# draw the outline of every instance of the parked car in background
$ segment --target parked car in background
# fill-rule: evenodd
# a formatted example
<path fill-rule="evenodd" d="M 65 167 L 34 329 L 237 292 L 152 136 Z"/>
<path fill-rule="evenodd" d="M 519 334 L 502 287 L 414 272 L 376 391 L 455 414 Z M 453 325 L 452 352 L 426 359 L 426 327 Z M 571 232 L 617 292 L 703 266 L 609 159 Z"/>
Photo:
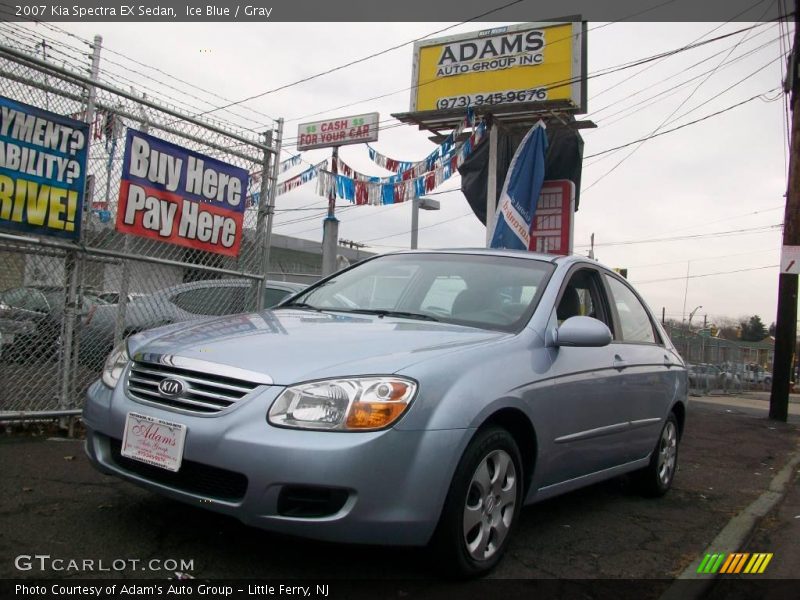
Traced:
<path fill-rule="evenodd" d="M 31 321 L 17 321 L 13 319 L 5 318 L 0 318 L 0 359 L 2 359 L 4 347 L 11 347 L 14 341 L 17 336 L 30 336 L 35 334 L 36 328 L 35 323 Z"/>
<path fill-rule="evenodd" d="M 713 365 L 701 364 L 686 364 L 687 374 L 690 387 L 704 387 L 710 389 L 720 387 L 721 383 L 721 370 L 717 367 Z"/>
<path fill-rule="evenodd" d="M 687 372 L 690 387 L 708 391 L 719 389 L 726 390 L 741 384 L 741 379 L 739 375 L 730 371 L 726 368 L 711 364 L 687 364 Z"/>
<path fill-rule="evenodd" d="M 120 300 L 120 292 L 107 292 L 101 292 L 97 294 L 99 298 L 109 304 L 118 304 Z M 128 302 L 131 302 L 138 298 L 145 296 L 147 294 L 139 293 L 128 293 L 127 298 Z"/>
<path fill-rule="evenodd" d="M 66 293 L 64 287 L 48 286 L 22 286 L 0 292 L 0 320 L 16 322 L 15 328 L 9 322 L 3 329 L 10 337 L 3 344 L 3 359 L 24 362 L 49 359 L 56 355 L 66 299 Z M 97 306 L 106 304 L 93 291 L 87 290 L 84 295 L 83 317 Z"/>
<path fill-rule="evenodd" d="M 371 258 L 319 282 L 271 310 L 164 327 L 132 336 L 109 355 L 101 379 L 89 388 L 83 414 L 89 459 L 97 468 L 173 498 L 236 517 L 255 527 L 330 541 L 429 546 L 440 571 L 471 577 L 490 571 L 503 556 L 523 506 L 627 472 L 645 495 L 661 496 L 672 486 L 687 407 L 687 377 L 684 363 L 661 325 L 627 281 L 591 259 L 479 249 L 395 253 Z"/>
<path fill-rule="evenodd" d="M 253 286 L 250 281 L 241 279 L 210 279 L 177 285 L 149 294 L 135 294 L 126 306 L 123 333 L 124 337 L 152 328 L 212 316 L 219 316 L 240 313 L 246 311 L 248 296 Z M 82 363 L 100 366 L 113 347 L 117 316 L 120 307 L 116 304 L 97 306 L 90 310 L 80 333 L 81 347 L 80 355 Z M 266 284 L 264 302 L 266 307 L 271 307 L 293 294 L 303 290 L 306 286 L 302 284 L 270 281 Z"/>
<path fill-rule="evenodd" d="M 750 363 L 742 365 L 742 374 L 743 380 L 747 383 L 767 386 L 767 387 L 771 386 L 773 377 L 772 373 L 760 365 L 755 363 Z"/>

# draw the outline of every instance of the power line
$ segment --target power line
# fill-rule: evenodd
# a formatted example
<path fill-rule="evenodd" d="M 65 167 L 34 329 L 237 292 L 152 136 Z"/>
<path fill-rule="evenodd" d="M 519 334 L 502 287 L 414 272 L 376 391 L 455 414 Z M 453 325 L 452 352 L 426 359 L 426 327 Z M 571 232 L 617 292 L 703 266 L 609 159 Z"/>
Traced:
<path fill-rule="evenodd" d="M 217 93 L 182 79 L 157 67 L 139 61 L 123 53 L 114 50 L 104 45 L 102 49 L 140 66 L 150 69 L 168 77 L 180 83 L 226 102 L 231 100 Z M 53 30 L 70 36 L 90 45 L 91 41 L 76 36 L 64 29 L 50 23 L 42 22 L 41 24 Z M 274 122 L 275 118 L 261 111 L 245 106 L 241 107 L 249 111 L 254 114 L 269 119 Z M 159 80 L 151 76 L 143 75 L 148 78 L 159 83 L 164 83 Z M 206 100 L 194 96 L 194 98 L 211 105 L 211 103 Z M 253 122 L 258 122 L 251 118 L 237 115 Z M 186 94 L 186 91 L 178 90 L 182 93 Z M 233 114 L 237 114 L 230 111 Z"/>
<path fill-rule="evenodd" d="M 603 247 L 655 243 L 668 242 L 715 237 L 722 237 L 740 235 L 755 233 L 766 233 L 782 227 L 782 223 L 772 225 L 726 231 L 661 238 L 655 238 L 640 240 L 632 240 L 595 244 L 594 247 Z M 587 248 L 592 247 L 589 245 L 577 245 L 576 248 Z"/>
<path fill-rule="evenodd" d="M 756 75 L 777 61 L 780 61 L 780 57 L 771 60 L 754 71 L 729 86 L 723 90 L 714 94 L 714 98 L 718 98 L 729 91 L 740 85 L 752 77 Z M 676 122 L 690 114 L 700 109 L 705 103 L 705 102 L 683 113 L 665 124 L 669 125 Z M 763 101 L 769 101 L 764 98 L 770 92 L 768 91 L 758 97 Z M 777 87 L 769 91 L 781 90 Z"/>
<path fill-rule="evenodd" d="M 422 227 L 418 227 L 418 231 L 422 230 L 436 227 L 474 214 L 471 210 L 470 212 L 460 215 L 456 217 L 441 221 L 437 223 Z M 393 234 L 382 236 L 361 241 L 367 243 L 373 241 L 381 240 L 386 239 L 397 236 L 409 234 L 412 230 L 404 230 L 404 231 Z"/>
<path fill-rule="evenodd" d="M 382 215 L 393 208 L 405 206 L 406 203 L 395 203 L 397 204 L 375 206 L 374 208 L 380 208 L 384 210 L 369 212 L 360 215 L 356 217 L 350 218 L 344 222 L 348 224 L 354 221 L 375 216 Z M 313 228 L 292 232 L 289 233 L 292 235 L 297 235 L 314 231 L 319 231 L 318 226 Z"/>
<path fill-rule="evenodd" d="M 246 98 L 217 108 L 202 114 L 206 114 L 246 102 L 289 88 L 366 61 L 424 39 L 432 35 L 435 35 L 489 15 L 524 1 L 525 0 L 511 0 L 513 1 L 480 14 L 467 20 L 430 33 L 423 36 L 385 49 L 371 54 L 361 58 L 303 78 Z"/>
<path fill-rule="evenodd" d="M 705 41 L 693 43 L 651 56 L 599 70 L 585 77 L 581 76 L 549 83 L 539 86 L 548 91 L 577 83 L 623 71 L 647 63 L 701 47 L 762 26 L 767 23 L 757 23 L 757 24 L 718 36 Z M 297 117 L 287 118 L 285 122 L 291 122 L 354 106 L 368 102 L 385 98 L 400 93 L 406 92 L 414 88 L 414 86 L 408 86 L 403 88 L 345 104 Z M 422 83 L 415 87 L 422 87 L 438 80 L 430 80 Z"/>
<path fill-rule="evenodd" d="M 593 154 L 585 157 L 583 158 L 590 158 L 604 154 L 616 151 L 623 148 L 637 143 L 641 143 L 652 137 L 658 137 L 658 135 L 663 135 L 663 134 L 672 132 L 689 125 L 698 123 L 705 119 L 710 118 L 717 115 L 737 107 L 737 106 L 741 105 L 735 105 L 723 111 L 720 111 L 711 115 L 709 115 L 705 117 L 683 125 L 659 134 L 645 138 L 642 138 L 621 146 L 600 152 L 600 153 Z M 774 62 L 774 60 L 769 63 L 757 71 L 751 74 L 738 82 L 721 93 L 723 93 L 734 87 L 740 83 L 764 68 L 773 62 Z M 744 40 L 740 40 L 740 42 L 728 49 L 728 55 L 729 57 L 730 53 Z M 744 31 L 750 31 L 753 29 L 751 28 L 745 28 L 747 29 L 740 30 L 731 34 L 724 34 L 727 36 Z M 716 68 L 710 71 L 710 74 L 713 74 L 715 70 L 717 70 L 724 62 L 723 60 L 723 62 L 719 64 Z M 747 56 L 747 54 L 741 57 L 737 57 L 734 61 L 731 61 L 731 63 L 741 59 L 745 56 Z M 386 129 L 393 128 L 397 126 L 398 126 L 402 125 L 400 124 L 396 125 L 393 125 L 389 127 L 385 128 Z M 688 98 L 677 108 L 679 109 L 688 99 Z M 719 38 L 714 38 L 714 40 L 708 40 L 708 42 L 714 41 L 715 40 Z M 432 195 L 441 192 L 437 192 L 428 195 Z M 670 116 L 674 115 L 675 111 L 673 111 L 673 112 Z M 776 40 L 773 40 L 768 43 L 772 43 Z M 691 112 L 696 109 L 696 108 L 691 111 L 688 111 Z M 323 112 L 329 112 L 327 111 L 320 111 Z M 704 75 L 702 74 L 697 77 Z M 704 82 L 701 82 L 701 86 L 702 84 Z M 680 85 L 686 85 L 684 84 L 686 83 L 682 84 Z M 753 99 L 755 98 L 748 100 L 749 101 Z M 687 113 L 684 114 L 689 114 L 687 111 Z M 689 99 L 691 96 L 690 94 Z"/>
<path fill-rule="evenodd" d="M 583 160 L 592 158 L 622 149 L 638 143 L 642 143 L 654 138 L 662 136 L 701 122 L 727 112 L 761 97 L 765 94 L 762 93 L 730 106 L 690 122 L 675 127 L 671 129 L 662 131 L 618 146 L 585 156 Z M 781 88 L 774 88 L 764 93 L 768 93 Z M 593 184 L 583 190 L 589 189 Z M 610 170 L 606 175 L 611 172 Z"/>
<path fill-rule="evenodd" d="M 698 257 L 694 257 L 690 259 L 678 260 L 664 262 L 635 265 L 627 265 L 626 268 L 631 269 L 662 266 L 677 264 L 683 264 L 687 262 L 694 262 L 744 256 L 750 256 L 754 254 L 770 252 L 776 252 L 776 247 L 771 247 L 758 250 L 751 250 L 747 252 L 714 256 Z"/>
<path fill-rule="evenodd" d="M 663 59 L 650 64 L 643 69 L 616 83 L 598 92 L 594 92 L 592 96 L 594 99 L 613 89 L 615 89 L 620 85 L 627 82 L 648 70 L 658 65 Z M 738 13 L 725 22 L 720 24 L 693 41 L 693 43 L 701 40 L 715 31 L 729 24 L 767 0 L 760 0 L 755 5 L 748 7 Z M 692 65 L 683 71 L 689 70 L 726 51 L 722 50 Z M 669 79 L 682 73 L 678 72 L 676 74 L 648 87 L 644 88 L 628 97 L 623 99 L 628 99 Z M 595 115 L 611 106 L 615 106 L 618 103 L 612 103 L 593 112 L 586 117 L 595 120 Z"/>
<path fill-rule="evenodd" d="M 709 80 L 714 74 L 727 60 L 736 48 L 749 37 L 752 30 L 748 30 L 745 34 L 720 62 L 714 70 L 694 88 L 688 96 L 654 129 L 649 138 L 646 138 L 639 142 L 635 148 L 607 171 L 582 190 L 583 194 L 596 185 L 605 178 L 612 173 L 636 152 L 647 140 L 652 138 L 675 114 L 679 110 L 689 101 L 705 82 Z M 763 18 L 767 11 L 762 14 Z"/>
<path fill-rule="evenodd" d="M 748 268 L 735 270 L 693 275 L 659 279 L 631 282 L 636 285 L 641 285 L 651 283 L 692 279 L 714 276 L 746 272 L 760 270 L 777 268 L 781 265 L 776 264 L 774 265 L 770 265 L 759 267 Z"/>
<path fill-rule="evenodd" d="M 668 77 L 657 83 L 642 89 L 623 98 L 597 111 L 588 117 L 599 123 L 603 123 L 607 126 L 629 117 L 646 108 L 664 100 L 679 92 L 684 87 L 714 70 L 712 69 L 700 73 L 684 81 L 616 111 L 600 119 L 596 119 L 596 115 L 604 110 L 613 106 L 618 107 L 620 103 L 636 96 L 640 93 L 657 86 L 668 80 L 685 73 L 697 65 L 693 65 Z M 719 70 L 728 68 L 775 43 L 780 38 L 775 38 L 727 62 Z M 726 48 L 708 59 L 715 57 L 730 49 Z M 618 119 L 609 120 L 618 115 L 624 115 Z"/>
<path fill-rule="evenodd" d="M 197 109 L 201 107 L 190 104 L 186 100 L 169 95 L 162 90 L 157 90 L 148 86 L 140 81 L 135 81 L 118 73 L 106 65 L 100 73 L 100 80 L 124 88 L 128 86 L 145 90 L 152 92 L 162 105 L 170 107 L 170 102 L 165 102 L 163 98 L 170 100 L 172 107 L 181 110 L 188 106 Z M 250 132 L 255 129 L 243 127 L 228 120 L 207 118 L 207 122 L 217 124 L 232 131 Z M 15 37 L 38 40 L 38 34 L 31 33 L 30 29 L 19 27 L 10 30 Z M 132 72 L 143 76 L 147 79 L 175 90 L 184 95 L 208 104 L 209 102 L 201 98 L 187 94 L 183 91 L 145 75 L 135 70 L 127 69 Z M 41 39 L 47 40 L 51 43 L 70 49 L 83 58 L 89 58 L 78 49 L 46 35 L 41 35 Z M 78 71 L 88 71 L 87 64 L 79 63 L 73 58 L 70 67 L 78 66 Z M 103 65 L 114 64 L 124 68 L 124 66 L 105 57 Z M 60 53 L 68 57 L 66 53 Z"/>
<path fill-rule="evenodd" d="M 672 229 L 662 233 L 666 234 L 671 234 L 691 230 L 701 226 L 705 227 L 706 226 L 750 216 L 767 212 L 771 212 L 779 209 L 783 209 L 783 205 L 779 205 L 757 211 L 753 211 L 730 216 L 703 223 L 702 224 L 688 227 L 683 227 L 676 229 Z"/>

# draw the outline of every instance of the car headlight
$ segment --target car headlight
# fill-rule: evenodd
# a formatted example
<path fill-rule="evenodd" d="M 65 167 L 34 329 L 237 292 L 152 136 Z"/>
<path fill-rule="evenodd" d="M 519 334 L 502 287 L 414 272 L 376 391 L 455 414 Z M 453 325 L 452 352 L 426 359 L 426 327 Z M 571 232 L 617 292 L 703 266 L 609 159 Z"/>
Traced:
<path fill-rule="evenodd" d="M 111 352 L 105 362 L 102 375 L 102 382 L 113 389 L 115 387 L 129 359 L 126 342 L 122 342 Z"/>
<path fill-rule="evenodd" d="M 384 377 L 364 377 L 322 380 L 289 387 L 280 394 L 273 404 L 268 415 L 269 422 L 274 425 L 304 429 L 344 431 L 358 431 L 382 429 L 393 423 L 406 411 L 416 393 L 417 385 L 413 380 L 388 376 Z"/>

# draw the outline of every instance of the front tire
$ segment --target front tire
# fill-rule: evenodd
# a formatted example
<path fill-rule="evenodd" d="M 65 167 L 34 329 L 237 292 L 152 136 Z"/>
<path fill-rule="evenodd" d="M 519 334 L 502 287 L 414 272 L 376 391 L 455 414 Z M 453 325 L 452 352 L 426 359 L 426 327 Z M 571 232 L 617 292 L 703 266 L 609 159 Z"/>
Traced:
<path fill-rule="evenodd" d="M 431 547 L 439 564 L 444 568 L 445 574 L 457 577 L 476 577 L 489 572 L 499 563 L 506 549 L 522 505 L 524 480 L 520 452 L 512 436 L 502 428 L 492 427 L 478 432 L 466 449 L 455 472 Z"/>
<path fill-rule="evenodd" d="M 648 466 L 636 473 L 636 480 L 637 486 L 643 495 L 651 497 L 659 497 L 664 495 L 671 487 L 677 467 L 680 432 L 676 415 L 671 412 L 664 425 Z"/>

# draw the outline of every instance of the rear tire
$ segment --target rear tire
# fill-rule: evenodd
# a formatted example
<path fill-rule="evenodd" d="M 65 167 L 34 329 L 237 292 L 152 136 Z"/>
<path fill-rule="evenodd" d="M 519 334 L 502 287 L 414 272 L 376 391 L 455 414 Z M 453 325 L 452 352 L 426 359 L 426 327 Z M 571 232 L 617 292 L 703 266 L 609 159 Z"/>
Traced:
<path fill-rule="evenodd" d="M 641 494 L 650 497 L 661 497 L 670 489 L 677 469 L 678 459 L 678 449 L 680 438 L 680 431 L 675 414 L 671 412 L 664 425 L 652 454 L 649 465 L 635 474 L 635 482 Z"/>
<path fill-rule="evenodd" d="M 519 449 L 509 432 L 499 427 L 492 427 L 478 432 L 468 445 L 459 463 L 450 486 L 440 520 L 430 546 L 436 561 L 447 576 L 460 578 L 477 577 L 489 572 L 499 563 L 506 549 L 522 506 L 524 477 Z"/>

